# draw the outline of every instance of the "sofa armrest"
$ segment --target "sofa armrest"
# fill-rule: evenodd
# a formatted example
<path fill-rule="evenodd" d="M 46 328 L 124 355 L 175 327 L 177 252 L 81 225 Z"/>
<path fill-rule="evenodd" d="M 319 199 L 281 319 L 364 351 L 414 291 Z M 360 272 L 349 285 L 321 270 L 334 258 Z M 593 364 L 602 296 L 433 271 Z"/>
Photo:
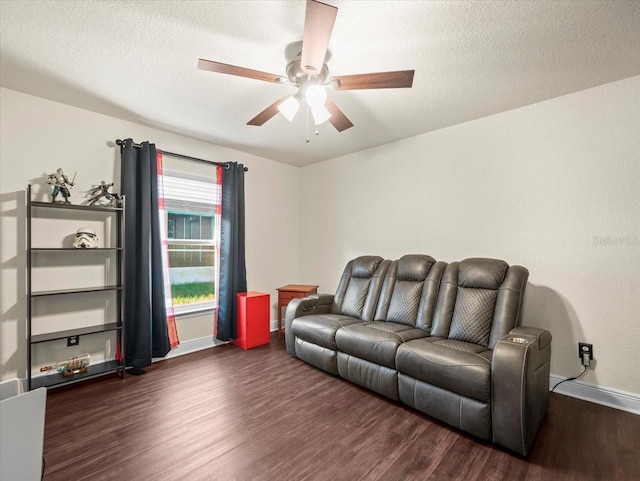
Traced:
<path fill-rule="evenodd" d="M 297 318 L 305 315 L 330 313 L 331 311 L 334 296 L 329 294 L 315 294 L 308 297 L 292 299 L 287 306 L 285 313 L 285 341 L 287 352 L 295 357 L 295 341 L 291 327 L 293 320 Z"/>
<path fill-rule="evenodd" d="M 549 331 L 530 327 L 517 327 L 498 341 L 493 354 L 492 369 L 492 407 L 493 441 L 498 444 L 523 455 L 527 454 L 548 407 L 549 397 L 549 382 L 551 343 L 551 335 Z"/>

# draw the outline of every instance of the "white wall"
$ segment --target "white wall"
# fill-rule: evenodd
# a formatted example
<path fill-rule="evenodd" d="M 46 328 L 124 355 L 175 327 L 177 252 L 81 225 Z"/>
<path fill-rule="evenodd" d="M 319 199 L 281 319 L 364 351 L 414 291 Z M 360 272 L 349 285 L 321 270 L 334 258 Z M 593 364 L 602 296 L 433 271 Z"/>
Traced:
<path fill-rule="evenodd" d="M 640 394 L 637 355 L 640 325 L 640 76 L 628 79 L 302 168 L 302 199 L 307 211 L 303 217 L 301 251 L 303 282 L 321 284 L 323 292 L 333 292 L 346 262 L 357 255 L 374 254 L 393 259 L 407 253 L 425 253 L 446 262 L 479 256 L 499 258 L 528 267 L 530 274 L 523 324 L 548 328 L 553 335 L 551 372 L 568 377 L 581 372 L 577 350 L 578 341 L 593 342 L 596 361 L 584 381 Z"/>
<path fill-rule="evenodd" d="M 236 151 L 0 88 L 0 227 L 1 379 L 25 375 L 26 354 L 25 241 L 25 186 L 61 165 L 69 172 L 79 171 L 74 194 L 99 181 L 113 179 L 117 149 L 108 143 L 123 137 L 154 141 L 159 148 L 207 159 L 241 161 L 251 168 L 247 176 L 247 257 L 249 289 L 270 292 L 275 320 L 276 287 L 293 282 L 320 284 L 321 292 L 333 292 L 346 261 L 365 252 L 393 259 L 407 253 L 427 253 L 448 262 L 474 256 L 498 257 L 531 270 L 523 323 L 548 328 L 553 334 L 552 374 L 567 376 L 578 374 L 577 341 L 593 342 L 596 360 L 585 381 L 640 394 L 640 381 L 636 371 L 636 344 L 640 336 L 640 95 L 640 77 L 635 77 L 299 169 Z M 208 335 L 211 320 L 180 325 L 182 340 Z"/>
<path fill-rule="evenodd" d="M 44 175 L 62 166 L 70 175 L 77 171 L 76 185 L 72 192 L 72 202 L 81 203 L 84 192 L 101 180 L 118 180 L 116 162 L 119 158 L 119 150 L 113 143 L 114 139 L 131 137 L 138 142 L 149 140 L 161 149 L 210 160 L 243 162 L 249 169 L 245 180 L 246 202 L 246 245 L 248 288 L 252 290 L 271 293 L 272 319 L 276 319 L 276 287 L 299 280 L 299 169 L 283 164 L 230 149 L 61 104 L 2 88 L 0 92 L 0 282 L 0 336 L 1 380 L 26 375 L 26 236 L 25 232 L 26 204 L 25 189 L 28 183 L 42 184 Z M 182 341 L 212 335 L 212 316 L 179 320 L 178 328 Z M 92 342 L 83 337 L 79 350 L 104 348 L 104 341 Z M 73 354 L 65 347 L 46 354 L 53 359 L 64 359 Z"/>

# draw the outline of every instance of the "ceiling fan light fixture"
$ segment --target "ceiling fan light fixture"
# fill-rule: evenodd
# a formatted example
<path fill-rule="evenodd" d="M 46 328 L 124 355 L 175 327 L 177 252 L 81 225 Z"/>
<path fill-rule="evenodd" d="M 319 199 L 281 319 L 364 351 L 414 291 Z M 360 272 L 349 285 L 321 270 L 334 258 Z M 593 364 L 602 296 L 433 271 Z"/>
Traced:
<path fill-rule="evenodd" d="M 319 125 L 327 121 L 332 115 L 328 109 L 324 105 L 320 104 L 321 105 L 310 105 L 310 107 L 314 120 L 315 125 Z"/>
<path fill-rule="evenodd" d="M 282 96 L 249 121 L 247 125 L 262 126 L 280 112 L 292 123 L 301 103 L 305 103 L 307 131 L 310 123 L 309 114 L 310 109 L 316 126 L 328 120 L 339 133 L 354 125 L 327 95 L 326 89 L 346 91 L 352 90 L 409 88 L 413 87 L 414 70 L 365 73 L 335 77 L 328 80 L 329 70 L 326 62 L 329 54 L 328 46 L 335 22 L 338 8 L 323 2 L 327 0 L 306 0 L 305 20 L 301 51 L 286 65 L 286 77 L 239 66 L 203 59 L 198 60 L 198 69 L 289 86 L 298 88 L 297 94 Z"/>
<path fill-rule="evenodd" d="M 307 88 L 305 94 L 305 98 L 307 103 L 312 109 L 316 107 L 324 106 L 327 98 L 326 92 L 323 86 L 317 85 L 312 85 Z"/>
<path fill-rule="evenodd" d="M 277 106 L 277 108 L 280 112 L 287 120 L 291 122 L 295 116 L 299 108 L 299 101 L 294 95 L 290 96 Z"/>

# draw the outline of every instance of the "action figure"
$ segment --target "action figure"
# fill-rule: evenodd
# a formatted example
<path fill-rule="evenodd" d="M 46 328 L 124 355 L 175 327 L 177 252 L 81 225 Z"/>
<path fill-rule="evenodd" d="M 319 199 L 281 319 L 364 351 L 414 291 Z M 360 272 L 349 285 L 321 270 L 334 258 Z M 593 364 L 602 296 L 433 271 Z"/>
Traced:
<path fill-rule="evenodd" d="M 119 195 L 115 193 L 111 193 L 107 190 L 114 185 L 113 183 L 107 184 L 103 181 L 101 181 L 101 184 L 94 187 L 88 191 L 88 195 L 93 197 L 86 203 L 91 206 L 92 206 L 98 203 L 99 200 L 103 198 L 109 201 L 107 205 L 116 206 Z"/>
<path fill-rule="evenodd" d="M 75 174 L 71 183 L 68 178 L 63 172 L 63 168 L 58 168 L 55 173 L 50 174 L 48 177 L 47 183 L 54 186 L 52 192 L 52 203 L 56 203 L 56 197 L 60 192 L 64 198 L 64 203 L 68 204 L 72 203 L 69 201 L 70 193 L 70 189 L 74 184 L 75 178 Z"/>

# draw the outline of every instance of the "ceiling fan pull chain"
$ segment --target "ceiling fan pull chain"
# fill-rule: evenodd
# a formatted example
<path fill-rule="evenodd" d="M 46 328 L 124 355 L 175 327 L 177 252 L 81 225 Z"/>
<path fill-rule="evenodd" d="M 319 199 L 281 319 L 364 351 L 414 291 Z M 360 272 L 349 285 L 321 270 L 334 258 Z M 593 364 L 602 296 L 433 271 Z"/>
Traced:
<path fill-rule="evenodd" d="M 309 133 L 309 107 L 307 103 L 305 101 L 306 110 L 305 108 L 306 113 L 306 117 L 305 134 L 305 142 L 308 143 L 310 142 Z"/>

